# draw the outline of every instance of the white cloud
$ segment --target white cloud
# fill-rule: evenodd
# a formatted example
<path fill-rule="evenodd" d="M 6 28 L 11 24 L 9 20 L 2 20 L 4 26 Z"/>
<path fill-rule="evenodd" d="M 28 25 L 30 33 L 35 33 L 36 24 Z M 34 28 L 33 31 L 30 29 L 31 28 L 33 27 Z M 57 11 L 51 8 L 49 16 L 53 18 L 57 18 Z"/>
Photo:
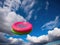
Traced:
<path fill-rule="evenodd" d="M 21 5 L 22 9 L 23 7 L 25 11 L 28 12 L 30 11 L 28 10 L 32 10 L 31 9 L 34 5 L 35 4 L 35 0 L 23 0 Z"/>
<path fill-rule="evenodd" d="M 35 43 L 41 43 L 47 41 L 48 41 L 48 36 L 44 35 L 38 37 L 34 36 L 27 35 L 27 40 L 28 40 Z"/>
<path fill-rule="evenodd" d="M 22 39 L 18 38 L 9 37 L 11 38 L 9 38 L 10 44 L 13 44 L 20 45 L 24 44 Z"/>
<path fill-rule="evenodd" d="M 26 18 L 26 20 L 30 20 L 32 18 L 32 14 L 34 10 L 31 10 Z"/>
<path fill-rule="evenodd" d="M 54 28 L 54 30 L 50 31 L 48 31 L 49 41 L 60 40 L 60 29 L 58 28 Z"/>
<path fill-rule="evenodd" d="M 3 43 L 8 43 L 9 42 L 7 38 L 5 38 L 4 33 L 1 33 L 0 31 L 0 44 Z"/>
<path fill-rule="evenodd" d="M 32 14 L 34 10 L 35 9 L 32 9 L 35 4 L 36 4 L 35 0 L 23 0 L 21 6 L 24 10 L 24 11 L 27 15 L 26 20 L 30 20 L 32 18 Z"/>
<path fill-rule="evenodd" d="M 19 7 L 21 3 L 21 1 L 19 0 L 8 0 L 4 1 L 4 6 L 2 7 L 8 7 L 8 9 L 15 10 L 17 10 Z"/>
<path fill-rule="evenodd" d="M 27 35 L 27 40 L 29 40 L 29 41 L 34 43 L 35 45 L 35 43 L 38 44 L 43 44 L 48 43 L 53 41 L 60 40 L 60 29 L 58 28 L 54 28 L 54 30 L 48 31 L 48 34 L 46 35 L 39 36 L 39 37 Z"/>
<path fill-rule="evenodd" d="M 55 20 L 53 21 L 48 22 L 41 27 L 42 30 L 47 30 L 54 29 L 54 28 L 59 26 L 60 25 L 59 22 L 59 16 L 56 16 Z"/>
<path fill-rule="evenodd" d="M 45 10 L 48 10 L 49 4 L 48 0 L 47 2 L 46 0 L 46 5 Z"/>
<path fill-rule="evenodd" d="M 22 10 L 27 14 L 27 18 L 26 16 L 27 20 L 30 20 L 31 16 L 32 18 L 32 12 L 31 14 L 29 13 L 33 10 L 32 9 L 36 2 L 34 1 L 36 0 L 23 0 L 21 3 L 21 0 L 5 0 L 3 6 L 3 7 L 7 7 L 9 9 L 14 11 L 18 10 L 18 8 L 24 9 Z M 1 4 L 2 4 L 2 3 L 1 2 Z M 28 18 L 29 18 L 30 19 L 28 19 Z"/>
<path fill-rule="evenodd" d="M 11 30 L 11 26 L 14 22 L 21 21 L 26 21 L 23 17 L 19 15 L 14 12 L 12 12 L 6 8 L 0 8 L 0 32 L 8 33 L 11 34 L 12 33 Z"/>

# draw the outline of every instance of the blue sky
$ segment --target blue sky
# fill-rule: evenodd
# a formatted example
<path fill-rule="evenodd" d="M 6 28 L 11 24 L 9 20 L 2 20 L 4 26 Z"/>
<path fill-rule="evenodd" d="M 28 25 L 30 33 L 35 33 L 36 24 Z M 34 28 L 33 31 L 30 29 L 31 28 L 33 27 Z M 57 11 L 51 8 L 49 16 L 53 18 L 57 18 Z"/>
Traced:
<path fill-rule="evenodd" d="M 33 9 L 34 10 L 32 14 L 32 16 L 30 20 L 28 20 L 31 24 L 32 22 L 33 28 L 33 29 L 31 33 L 30 34 L 30 35 L 39 36 L 45 34 L 47 34 L 47 30 L 42 31 L 41 27 L 46 23 L 50 21 L 55 20 L 56 16 L 60 16 L 60 11 L 59 0 L 52 0 L 54 1 L 50 0 L 46 1 L 48 0 L 36 0 L 36 4 L 30 9 Z M 19 8 L 17 12 L 17 13 L 21 15 L 22 15 L 25 19 L 27 15 L 24 11 L 24 9 Z M 36 16 L 36 19 L 33 18 Z M 47 9 L 45 9 L 46 7 L 47 5 Z M 48 5 L 47 3 L 48 1 Z M 25 36 L 24 35 L 24 37 L 25 37 Z"/>
<path fill-rule="evenodd" d="M 49 36 L 51 34 L 50 31 L 53 32 L 52 34 L 54 33 L 54 34 L 56 34 L 57 37 L 58 35 L 60 36 L 60 35 L 59 35 L 60 33 L 56 33 L 58 31 L 54 32 L 55 29 L 57 27 L 58 29 L 56 29 L 57 30 L 60 29 L 60 0 L 27 0 L 25 1 L 25 0 L 11 0 L 11 1 L 10 0 L 6 0 L 4 1 L 4 0 L 0 0 L 0 9 L 1 11 L 0 11 L 0 15 L 3 15 L 3 16 L 0 16 L 1 18 L 0 18 L 0 21 L 1 21 L 0 23 L 1 23 L 2 26 L 0 26 L 1 31 L 0 32 L 1 32 L 6 34 L 3 35 L 8 39 L 10 39 L 10 37 L 14 37 L 11 39 L 15 38 L 17 39 L 20 38 L 23 39 L 25 42 L 34 42 L 32 45 L 34 45 L 34 43 L 36 43 L 36 42 L 34 42 L 34 40 L 33 39 L 37 39 L 38 37 L 42 36 L 42 38 L 44 37 L 43 35 L 47 36 L 46 35 Z M 11 32 L 11 26 L 14 22 L 18 22 L 18 21 L 27 21 L 27 22 L 30 22 L 33 25 L 33 28 L 32 31 L 30 33 L 26 35 L 15 35 Z M 10 35 L 11 33 L 13 36 Z M 55 36 L 55 35 L 52 36 L 52 37 Z M 29 39 L 32 38 L 32 40 Z M 53 41 L 55 38 L 54 39 L 52 38 Z M 60 40 L 60 38 L 57 39 Z M 2 22 L 4 22 L 3 24 Z M 48 40 L 48 42 L 50 41 Z M 30 37 L 30 38 L 27 37 Z M 36 41 L 39 42 L 39 41 Z M 4 18 L 3 17 L 4 16 Z M 51 30 L 49 31 L 49 30 Z M 7 35 L 7 34 L 9 34 Z M 57 35 L 57 34 L 59 34 Z M 40 40 L 42 40 L 40 39 Z M 42 42 L 44 42 L 42 41 Z M 58 41 L 58 42 L 60 42 Z M 39 45 L 37 44 L 37 45 Z M 4 31 L 5 30 L 5 31 Z M 35 37 L 34 36 L 35 36 Z M 27 39 L 26 38 L 27 38 Z M 44 39 L 43 39 L 44 40 Z M 47 42 L 47 41 L 46 41 Z M 41 44 L 41 43 L 40 43 Z M 49 44 L 48 45 L 49 45 Z"/>

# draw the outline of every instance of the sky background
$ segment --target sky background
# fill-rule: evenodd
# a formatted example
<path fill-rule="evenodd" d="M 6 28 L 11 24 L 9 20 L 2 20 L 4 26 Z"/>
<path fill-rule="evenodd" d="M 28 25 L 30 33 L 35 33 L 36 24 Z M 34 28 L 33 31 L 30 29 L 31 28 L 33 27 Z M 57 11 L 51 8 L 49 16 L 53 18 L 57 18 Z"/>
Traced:
<path fill-rule="evenodd" d="M 60 0 L 0 0 L 0 35 L 2 35 L 0 39 L 0 42 L 3 43 L 8 43 L 8 45 L 10 41 L 10 44 L 14 44 L 15 45 L 15 44 L 20 45 L 46 45 L 44 44 L 51 45 L 57 45 L 55 44 L 59 45 L 60 39 Z M 26 35 L 14 35 L 11 31 L 11 26 L 14 22 L 18 22 L 19 21 L 26 21 L 31 23 L 33 27 L 32 31 L 28 34 Z"/>

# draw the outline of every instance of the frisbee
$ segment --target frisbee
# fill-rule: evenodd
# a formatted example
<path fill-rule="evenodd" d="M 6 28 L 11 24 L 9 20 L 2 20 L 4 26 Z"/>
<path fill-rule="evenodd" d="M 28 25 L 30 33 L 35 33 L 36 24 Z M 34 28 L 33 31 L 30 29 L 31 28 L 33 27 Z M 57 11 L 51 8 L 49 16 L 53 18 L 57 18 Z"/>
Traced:
<path fill-rule="evenodd" d="M 32 24 L 28 22 L 17 22 L 13 24 L 12 27 L 12 32 L 15 34 L 27 34 L 31 32 L 32 30 Z"/>

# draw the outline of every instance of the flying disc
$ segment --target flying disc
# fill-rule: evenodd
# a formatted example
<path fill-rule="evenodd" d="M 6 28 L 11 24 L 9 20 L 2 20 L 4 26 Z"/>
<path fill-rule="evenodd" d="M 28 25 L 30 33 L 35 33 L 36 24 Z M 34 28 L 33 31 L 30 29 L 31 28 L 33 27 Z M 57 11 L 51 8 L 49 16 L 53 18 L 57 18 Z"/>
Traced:
<path fill-rule="evenodd" d="M 12 32 L 16 33 L 17 34 L 26 34 L 31 32 L 32 28 L 32 24 L 28 22 L 17 22 L 13 24 L 12 27 Z"/>

